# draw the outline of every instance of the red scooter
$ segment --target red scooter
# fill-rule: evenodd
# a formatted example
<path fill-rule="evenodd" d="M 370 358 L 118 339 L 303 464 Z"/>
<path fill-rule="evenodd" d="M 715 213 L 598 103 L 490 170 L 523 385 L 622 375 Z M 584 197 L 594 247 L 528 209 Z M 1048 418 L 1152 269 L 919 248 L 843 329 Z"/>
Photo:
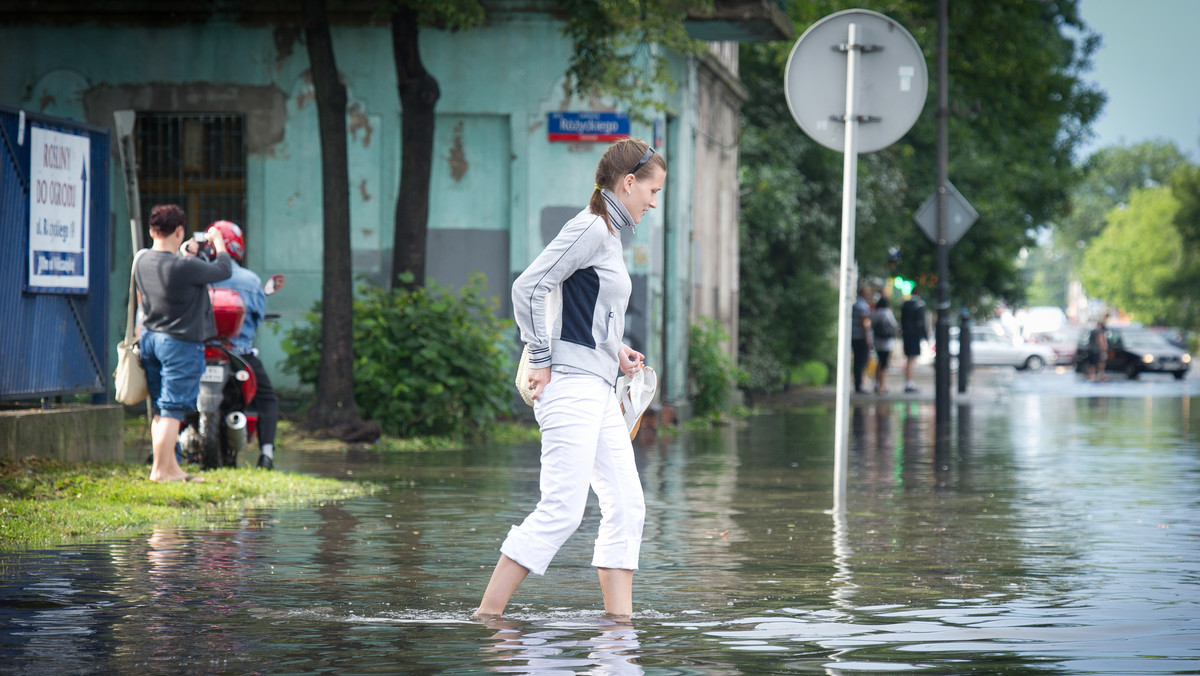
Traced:
<path fill-rule="evenodd" d="M 255 435 L 258 417 L 255 410 L 248 408 L 247 402 L 253 402 L 257 389 L 257 380 L 253 371 L 232 348 L 230 339 L 239 335 L 245 315 L 245 305 L 238 291 L 226 288 L 209 288 L 218 334 L 205 342 L 205 369 L 201 377 L 200 392 L 195 410 L 186 416 L 179 437 L 180 446 L 185 457 L 207 469 L 222 467 L 236 467 L 238 455 Z M 268 296 L 283 287 L 284 275 L 275 274 L 264 283 L 264 291 Z M 273 319 L 279 315 L 268 314 L 264 319 Z"/>

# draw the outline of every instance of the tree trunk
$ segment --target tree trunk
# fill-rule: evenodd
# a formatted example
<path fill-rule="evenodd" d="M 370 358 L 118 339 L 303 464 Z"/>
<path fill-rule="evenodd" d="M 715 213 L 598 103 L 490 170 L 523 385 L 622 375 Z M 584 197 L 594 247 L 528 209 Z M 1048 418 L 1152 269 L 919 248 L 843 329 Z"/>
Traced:
<path fill-rule="evenodd" d="M 402 107 L 402 160 L 395 215 L 391 289 L 421 287 L 425 282 L 425 259 L 430 180 L 433 158 L 433 143 L 435 123 L 434 107 L 440 95 L 438 83 L 425 69 L 420 59 L 418 39 L 419 31 L 417 11 L 403 6 L 391 16 L 392 39 L 400 102 Z M 412 281 L 407 283 L 400 279 L 404 272 L 412 273 Z"/>
<path fill-rule="evenodd" d="M 307 424 L 311 429 L 348 441 L 375 441 L 379 435 L 379 425 L 361 420 L 354 397 L 352 304 L 353 292 L 349 222 L 349 188 L 345 113 L 347 98 L 345 87 L 339 79 L 323 0 L 304 0 L 304 25 L 318 117 L 321 151 L 323 214 L 322 346 L 315 403 L 308 413 Z"/>

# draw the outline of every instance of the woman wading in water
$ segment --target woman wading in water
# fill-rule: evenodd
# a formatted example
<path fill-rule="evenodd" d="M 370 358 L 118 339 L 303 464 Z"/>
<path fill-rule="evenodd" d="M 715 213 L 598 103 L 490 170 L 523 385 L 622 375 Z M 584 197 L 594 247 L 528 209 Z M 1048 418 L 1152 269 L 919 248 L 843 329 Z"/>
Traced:
<path fill-rule="evenodd" d="M 591 564 L 597 567 L 605 611 L 610 617 L 627 618 L 632 614 L 632 581 L 638 565 L 645 506 L 629 434 L 613 388 L 619 372 L 631 375 L 641 368 L 645 357 L 622 343 L 625 313 L 632 287 L 622 253 L 620 230 L 638 224 L 649 209 L 655 208 L 666 177 L 666 163 L 647 143 L 633 138 L 617 141 L 606 150 L 596 170 L 594 189 L 588 207 L 566 223 L 556 237 L 515 282 L 511 293 L 516 321 L 529 352 L 528 387 L 542 436 L 539 503 L 520 525 L 511 527 L 475 617 L 498 617 L 528 573 L 543 575 L 557 551 L 581 523 L 590 486 L 597 495 L 602 515 Z M 546 318 L 546 295 L 561 287 L 561 314 Z"/>

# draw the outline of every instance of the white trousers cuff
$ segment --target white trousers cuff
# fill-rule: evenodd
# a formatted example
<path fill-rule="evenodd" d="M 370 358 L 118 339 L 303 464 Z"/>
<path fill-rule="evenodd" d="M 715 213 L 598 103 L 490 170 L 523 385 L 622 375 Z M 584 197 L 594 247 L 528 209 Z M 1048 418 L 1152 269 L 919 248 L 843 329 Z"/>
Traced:
<path fill-rule="evenodd" d="M 512 526 L 508 535 L 501 547 L 500 552 L 510 559 L 528 569 L 532 573 L 539 576 L 543 576 L 559 547 L 538 538 L 523 530 L 518 526 Z"/>
<path fill-rule="evenodd" d="M 595 543 L 592 565 L 599 568 L 605 568 L 637 570 L 639 558 L 641 538 L 609 542 L 602 542 L 598 539 Z"/>

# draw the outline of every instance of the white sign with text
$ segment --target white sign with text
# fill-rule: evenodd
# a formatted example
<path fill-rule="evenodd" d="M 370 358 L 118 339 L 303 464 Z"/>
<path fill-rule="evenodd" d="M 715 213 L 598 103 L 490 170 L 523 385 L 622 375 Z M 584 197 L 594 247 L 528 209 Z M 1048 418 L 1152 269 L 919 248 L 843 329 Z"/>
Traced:
<path fill-rule="evenodd" d="M 88 233 L 90 158 L 90 141 L 88 137 L 33 126 L 30 131 L 30 205 L 29 268 L 28 291 L 49 293 L 86 293 L 88 289 Z"/>

